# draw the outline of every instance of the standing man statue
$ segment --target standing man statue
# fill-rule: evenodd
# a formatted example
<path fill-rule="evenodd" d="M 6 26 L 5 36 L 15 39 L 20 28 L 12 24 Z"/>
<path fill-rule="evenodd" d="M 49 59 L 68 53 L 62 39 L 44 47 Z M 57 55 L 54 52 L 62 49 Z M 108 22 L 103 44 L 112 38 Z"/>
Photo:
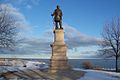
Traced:
<path fill-rule="evenodd" d="M 62 27 L 62 12 L 59 6 L 60 5 L 57 5 L 57 9 L 55 9 L 53 14 L 51 15 L 54 16 L 55 25 L 55 29 L 58 29 L 59 28 L 58 25 L 59 22 L 60 29 L 64 29 Z"/>

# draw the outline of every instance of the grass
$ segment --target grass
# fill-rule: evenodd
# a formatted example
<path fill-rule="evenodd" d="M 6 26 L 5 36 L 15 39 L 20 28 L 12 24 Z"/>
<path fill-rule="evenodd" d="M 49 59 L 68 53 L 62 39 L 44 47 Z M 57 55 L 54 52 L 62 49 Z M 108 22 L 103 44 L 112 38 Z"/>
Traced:
<path fill-rule="evenodd" d="M 30 69 L 31 70 L 26 70 L 22 71 L 24 70 L 20 70 L 17 72 L 10 72 L 4 73 L 0 76 L 3 77 L 6 79 L 16 79 L 14 78 L 21 79 L 29 79 L 32 80 L 30 79 L 40 80 L 44 79 L 45 80 L 74 80 L 78 79 L 83 76 L 84 76 L 85 72 L 81 71 L 69 70 L 59 71 L 55 73 L 51 73 L 47 71 L 41 71 L 37 69 L 34 70 Z"/>
<path fill-rule="evenodd" d="M 54 80 L 75 80 L 81 78 L 79 77 L 83 77 L 85 72 L 81 71 L 70 70 L 66 70 L 64 71 L 60 71 L 56 73 L 47 73 L 51 76 L 54 77 Z"/>

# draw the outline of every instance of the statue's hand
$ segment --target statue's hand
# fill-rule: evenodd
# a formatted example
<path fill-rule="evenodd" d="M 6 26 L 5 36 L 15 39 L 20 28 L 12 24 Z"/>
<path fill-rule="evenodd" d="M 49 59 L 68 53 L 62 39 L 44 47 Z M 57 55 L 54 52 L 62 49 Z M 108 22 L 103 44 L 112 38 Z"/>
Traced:
<path fill-rule="evenodd" d="M 53 16 L 53 14 L 50 15 Z"/>

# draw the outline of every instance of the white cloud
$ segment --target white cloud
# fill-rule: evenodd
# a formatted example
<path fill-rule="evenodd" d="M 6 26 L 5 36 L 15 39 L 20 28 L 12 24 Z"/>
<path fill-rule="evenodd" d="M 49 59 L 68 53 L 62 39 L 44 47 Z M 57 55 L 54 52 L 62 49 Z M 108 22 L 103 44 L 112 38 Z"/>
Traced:
<path fill-rule="evenodd" d="M 16 26 L 18 29 L 19 30 L 17 38 L 20 38 L 18 39 L 26 37 L 29 35 L 29 36 L 32 35 L 32 31 L 33 31 L 32 27 L 26 19 L 24 15 L 16 8 L 14 7 L 10 4 L 1 4 L 0 6 L 0 10 L 3 11 L 7 10 L 5 11 L 7 11 L 9 15 L 13 15 L 17 20 L 15 24 L 16 24 Z"/>
<path fill-rule="evenodd" d="M 40 3 L 40 1 L 42 0 L 31 0 L 31 2 L 35 5 L 41 4 Z"/>
<path fill-rule="evenodd" d="M 9 12 L 9 15 L 15 15 L 13 16 L 20 20 L 23 21 L 25 21 L 25 17 L 18 11 L 19 10 L 15 8 L 10 4 L 0 4 L 0 9 L 1 11 L 5 11 L 6 10 L 8 14 Z"/>
<path fill-rule="evenodd" d="M 75 28 L 71 26 L 67 25 L 63 25 L 65 32 L 64 30 L 65 34 L 65 42 L 67 43 L 69 48 L 71 49 L 77 47 L 90 46 L 98 45 L 101 41 L 101 39 L 99 38 L 93 37 L 82 33 Z M 46 29 L 45 36 L 50 38 L 51 40 L 53 37 L 53 30 L 51 29 L 47 30 Z"/>
<path fill-rule="evenodd" d="M 32 28 L 25 18 L 25 16 L 21 13 L 20 13 L 18 9 L 14 7 L 10 4 L 0 4 L 0 14 L 4 12 L 5 10 L 7 14 L 15 18 L 16 19 L 15 24 L 19 31 L 18 32 L 18 36 L 15 38 L 20 39 L 21 39 L 25 37 L 25 35 L 30 33 L 32 31 L 31 27 Z"/>
<path fill-rule="evenodd" d="M 51 49 L 50 45 L 52 42 L 53 36 L 50 35 L 53 35 L 53 31 L 50 29 L 48 30 L 46 30 L 45 35 L 44 35 L 41 37 L 40 38 L 36 37 L 27 38 L 23 40 L 22 41 L 20 46 L 22 46 L 21 50 L 24 50 L 24 53 L 29 54 L 34 54 L 32 53 L 37 54 L 47 54 L 51 53 Z M 97 45 L 98 42 L 99 44 L 100 39 L 94 37 L 90 37 L 81 33 L 77 30 L 74 28 L 70 26 L 64 26 L 66 39 L 66 43 L 68 44 L 69 49 L 77 48 L 78 46 L 78 48 L 81 47 L 89 46 L 93 46 Z M 90 51 L 93 49 L 90 49 L 82 52 L 88 52 L 89 55 L 89 53 L 88 51 L 92 52 Z M 78 51 L 76 53 L 80 51 L 78 49 Z M 93 51 L 95 51 L 94 49 Z"/>
<path fill-rule="evenodd" d="M 32 9 L 32 6 L 30 5 L 26 5 L 27 10 L 28 9 Z"/>
<path fill-rule="evenodd" d="M 9 3 L 13 3 L 19 5 L 23 4 L 27 4 L 29 2 L 27 1 L 32 1 L 30 0 L 4 0 L 4 2 Z"/>
<path fill-rule="evenodd" d="M 93 37 L 82 33 L 75 28 L 71 26 L 67 25 L 65 25 L 63 26 L 65 31 L 64 30 L 65 34 L 65 41 L 68 45 L 68 46 L 70 49 L 80 47 L 89 46 L 93 46 L 98 45 L 101 41 L 101 39 L 99 38 Z M 51 38 L 49 39 L 53 39 L 53 30 L 51 29 L 47 30 L 46 29 L 45 36 Z"/>
<path fill-rule="evenodd" d="M 97 52 L 95 51 L 86 51 L 88 50 L 85 51 L 72 54 L 74 53 L 70 54 L 68 54 L 70 60 L 71 59 L 86 59 L 84 58 L 88 59 L 93 58 L 91 59 L 96 58 L 101 58 L 97 56 Z"/>
<path fill-rule="evenodd" d="M 24 7 L 28 9 L 30 9 L 34 6 L 39 5 L 41 0 L 4 0 L 3 3 L 8 3 L 15 4 L 16 6 L 16 4 L 20 6 Z"/>
<path fill-rule="evenodd" d="M 86 46 L 98 45 L 101 41 L 101 39 L 99 38 L 94 37 L 87 35 L 84 34 L 79 31 L 75 28 L 68 25 L 66 25 L 64 26 L 65 32 L 65 36 L 66 42 L 69 46 L 70 49 L 77 47 Z"/>
<path fill-rule="evenodd" d="M 25 18 L 25 17 L 21 12 L 20 13 L 18 9 L 14 7 L 10 4 L 0 4 L 0 8 L 1 12 L 0 13 L 5 12 L 3 11 L 7 11 L 8 15 L 13 15 L 11 16 L 16 18 L 14 19 L 17 19 L 16 23 L 17 27 L 18 27 L 23 30 L 28 30 L 29 26 L 29 24 Z"/>

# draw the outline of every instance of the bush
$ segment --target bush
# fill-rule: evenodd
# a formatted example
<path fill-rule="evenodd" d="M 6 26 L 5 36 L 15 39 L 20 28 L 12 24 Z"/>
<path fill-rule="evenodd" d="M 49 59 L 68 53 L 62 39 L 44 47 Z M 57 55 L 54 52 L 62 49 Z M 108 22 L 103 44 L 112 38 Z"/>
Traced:
<path fill-rule="evenodd" d="M 82 68 L 87 69 L 93 69 L 93 65 L 90 61 L 86 61 L 82 63 Z"/>

